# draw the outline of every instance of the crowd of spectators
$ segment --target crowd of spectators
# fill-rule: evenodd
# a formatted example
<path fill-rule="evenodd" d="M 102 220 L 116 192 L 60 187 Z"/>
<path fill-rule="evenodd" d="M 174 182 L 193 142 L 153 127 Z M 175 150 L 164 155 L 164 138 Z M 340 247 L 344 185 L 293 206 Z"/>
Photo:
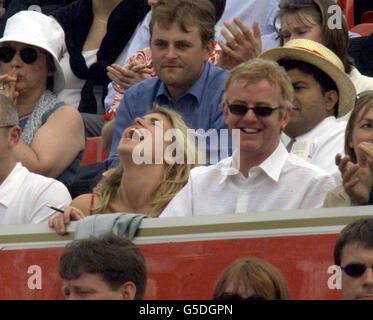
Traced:
<path fill-rule="evenodd" d="M 372 48 L 372 36 L 351 39 L 345 16 L 340 15 L 340 28 L 331 28 L 329 21 L 335 12 L 329 8 L 337 5 L 335 0 L 104 0 L 49 1 L 14 0 L 4 1 L 0 25 L 0 128 L 1 132 L 0 177 L 0 196 L 1 224 L 48 222 L 60 234 L 66 234 L 66 224 L 95 214 L 116 213 L 143 214 L 153 218 L 159 217 L 228 214 L 274 210 L 370 205 L 373 201 L 373 96 L 372 60 L 359 55 L 360 48 Z M 217 284 L 213 299 L 289 299 L 288 289 L 278 270 L 258 259 L 243 259 L 228 268 Z M 64 291 L 67 297 L 75 296 L 70 283 L 85 278 L 86 283 L 103 280 L 91 278 L 89 267 L 67 266 L 78 247 L 70 246 L 59 272 L 66 282 Z M 81 165 L 87 139 L 99 136 L 110 154 L 104 162 L 88 166 Z M 110 284 L 109 297 L 143 299 L 145 284 L 129 279 Z M 345 264 L 340 252 L 338 262 L 348 277 L 359 277 L 372 270 L 368 262 Z M 259 278 L 241 287 L 236 282 L 245 273 L 261 273 Z M 259 284 L 269 274 L 275 274 L 271 288 L 263 289 Z M 345 297 L 357 297 L 351 287 Z M 114 244 L 118 239 L 105 239 L 105 243 Z M 371 250 L 370 244 L 358 250 Z"/>

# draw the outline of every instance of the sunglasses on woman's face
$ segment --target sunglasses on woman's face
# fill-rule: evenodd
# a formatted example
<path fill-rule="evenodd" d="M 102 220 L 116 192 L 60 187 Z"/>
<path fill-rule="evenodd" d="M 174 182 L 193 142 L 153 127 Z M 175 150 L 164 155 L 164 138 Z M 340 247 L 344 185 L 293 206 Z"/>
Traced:
<path fill-rule="evenodd" d="M 247 107 L 246 105 L 236 104 L 230 104 L 229 103 L 228 108 L 232 114 L 242 116 L 246 114 L 249 110 L 253 110 L 256 116 L 262 117 L 266 117 L 270 116 L 273 112 L 281 108 L 282 107 L 278 107 L 272 108 L 273 107 L 263 106 Z"/>
<path fill-rule="evenodd" d="M 357 263 L 352 263 L 345 266 L 346 267 L 341 267 L 342 271 L 343 269 L 345 273 L 350 276 L 353 277 L 357 278 L 361 276 L 365 273 L 366 269 L 371 268 L 372 268 L 373 271 L 373 266 L 370 266 L 368 267 L 363 264 Z"/>
<path fill-rule="evenodd" d="M 31 64 L 35 62 L 37 59 L 38 55 L 38 51 L 34 48 L 30 47 L 26 47 L 20 50 L 17 50 L 11 47 L 3 46 L 5 47 L 0 47 L 0 61 L 6 63 L 7 63 L 11 62 L 15 55 L 17 51 L 19 51 L 22 61 L 27 64 Z"/>

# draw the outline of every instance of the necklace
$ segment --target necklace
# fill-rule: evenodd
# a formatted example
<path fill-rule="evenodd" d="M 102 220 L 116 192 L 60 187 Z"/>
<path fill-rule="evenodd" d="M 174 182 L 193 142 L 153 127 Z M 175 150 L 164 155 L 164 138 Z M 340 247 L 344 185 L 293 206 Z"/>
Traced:
<path fill-rule="evenodd" d="M 19 116 L 19 119 L 21 119 L 25 118 L 29 116 L 33 113 L 33 109 L 32 111 L 25 114 Z"/>

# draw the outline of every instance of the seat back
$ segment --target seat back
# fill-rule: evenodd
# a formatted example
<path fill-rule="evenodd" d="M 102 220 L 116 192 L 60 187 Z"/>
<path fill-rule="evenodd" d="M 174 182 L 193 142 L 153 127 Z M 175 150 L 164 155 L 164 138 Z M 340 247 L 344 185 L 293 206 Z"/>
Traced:
<path fill-rule="evenodd" d="M 356 33 L 360 34 L 362 36 L 369 36 L 373 31 L 373 23 L 361 23 L 351 28 L 350 31 Z"/>
<path fill-rule="evenodd" d="M 90 164 L 99 162 L 103 162 L 107 157 L 108 159 L 108 154 L 103 145 L 102 138 L 101 136 L 97 137 L 88 137 L 86 141 L 86 147 L 81 164 L 82 165 Z"/>

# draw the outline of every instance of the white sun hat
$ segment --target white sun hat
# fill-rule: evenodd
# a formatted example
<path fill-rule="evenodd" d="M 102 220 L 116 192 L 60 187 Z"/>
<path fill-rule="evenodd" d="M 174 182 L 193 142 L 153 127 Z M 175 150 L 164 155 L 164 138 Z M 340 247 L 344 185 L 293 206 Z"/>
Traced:
<path fill-rule="evenodd" d="M 278 61 L 282 59 L 286 59 L 303 61 L 312 64 L 327 74 L 335 83 L 339 91 L 338 118 L 339 118 L 345 115 L 354 107 L 356 98 L 356 89 L 352 81 L 346 73 L 342 62 L 335 53 L 320 43 L 306 39 L 297 39 L 286 42 L 282 47 L 270 49 L 262 53 L 259 57 L 263 58 Z"/>
<path fill-rule="evenodd" d="M 54 83 L 53 91 L 57 93 L 65 88 L 65 80 L 63 71 L 59 62 L 65 43 L 65 32 L 56 20 L 39 12 L 28 10 L 30 11 L 21 11 L 9 18 L 6 23 L 3 37 L 0 39 L 0 43 L 14 41 L 38 47 L 50 53 L 54 60 L 55 70 L 53 77 Z"/>

